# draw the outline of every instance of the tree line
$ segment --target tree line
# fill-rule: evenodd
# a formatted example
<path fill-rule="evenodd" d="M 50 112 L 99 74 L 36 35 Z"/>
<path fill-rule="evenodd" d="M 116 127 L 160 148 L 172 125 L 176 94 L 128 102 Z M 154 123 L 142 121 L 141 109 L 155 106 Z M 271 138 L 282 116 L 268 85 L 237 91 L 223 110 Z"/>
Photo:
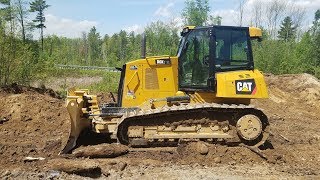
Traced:
<path fill-rule="evenodd" d="M 107 66 L 118 67 L 129 61 L 140 58 L 141 34 L 122 30 L 111 35 L 101 35 L 95 27 L 91 28 L 89 32 L 83 32 L 80 38 L 70 38 L 53 35 L 44 37 L 43 33 L 46 27 L 45 12 L 50 6 L 43 0 L 35 0 L 31 2 L 24 0 L 0 0 L 0 84 L 6 84 L 14 82 L 25 84 L 36 78 L 46 78 L 53 75 L 55 71 L 54 64 L 67 64 L 93 66 Z M 306 72 L 320 77 L 320 9 L 315 12 L 311 27 L 306 27 L 302 25 L 306 15 L 306 11 L 285 1 L 277 0 L 268 1 L 267 5 L 264 1 L 258 0 L 253 4 L 248 5 L 246 0 L 239 0 L 236 15 L 236 23 L 240 26 L 255 26 L 263 29 L 263 43 L 253 42 L 255 66 L 263 71 L 277 74 Z M 156 21 L 149 24 L 144 31 L 147 38 L 147 55 L 176 55 L 181 27 L 177 26 L 175 22 Z M 181 15 L 184 25 L 193 25 L 197 26 L 210 25 L 222 25 L 224 20 L 219 14 L 212 12 L 208 0 L 186 0 Z M 35 40 L 32 36 L 37 28 L 40 32 L 39 40 Z M 35 15 L 34 19 L 30 21 L 30 15 Z"/>
<path fill-rule="evenodd" d="M 32 78 L 41 73 L 45 66 L 46 60 L 42 57 L 41 51 L 43 51 L 43 47 L 44 41 L 43 32 L 45 20 L 44 11 L 50 6 L 46 4 L 46 1 L 40 0 L 35 0 L 31 2 L 20 0 L 0 0 L 0 85 L 3 85 L 15 82 L 23 84 L 28 84 Z M 42 43 L 39 44 L 38 42 L 32 39 L 32 34 L 35 29 L 40 29 L 40 38 Z M 37 16 L 31 21 L 27 20 L 31 12 Z"/>
<path fill-rule="evenodd" d="M 71 38 L 63 38 L 53 35 L 45 38 L 45 52 L 50 60 L 58 64 L 70 64 L 106 66 L 121 66 L 128 61 L 140 58 L 142 34 L 138 34 L 134 32 L 127 32 L 123 30 L 110 36 L 107 34 L 102 37 L 95 27 L 92 27 L 88 33 L 83 32 L 81 38 L 69 39 Z M 160 54 L 173 55 L 176 53 L 179 41 L 178 28 L 160 21 L 153 22 L 146 27 L 144 32 L 147 38 L 147 55 L 162 55 Z"/>

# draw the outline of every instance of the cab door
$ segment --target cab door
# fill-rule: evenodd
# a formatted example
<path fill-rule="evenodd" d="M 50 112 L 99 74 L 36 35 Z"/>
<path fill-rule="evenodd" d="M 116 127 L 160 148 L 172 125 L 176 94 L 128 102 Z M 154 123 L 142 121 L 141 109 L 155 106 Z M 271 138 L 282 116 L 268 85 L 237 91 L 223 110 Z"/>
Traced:
<path fill-rule="evenodd" d="M 178 54 L 179 62 L 179 91 L 208 91 L 212 92 L 215 91 L 214 78 L 214 70 L 211 68 L 214 68 L 213 57 L 214 59 L 214 50 L 212 32 L 212 28 L 197 28 L 192 30 L 184 37 L 183 46 Z"/>

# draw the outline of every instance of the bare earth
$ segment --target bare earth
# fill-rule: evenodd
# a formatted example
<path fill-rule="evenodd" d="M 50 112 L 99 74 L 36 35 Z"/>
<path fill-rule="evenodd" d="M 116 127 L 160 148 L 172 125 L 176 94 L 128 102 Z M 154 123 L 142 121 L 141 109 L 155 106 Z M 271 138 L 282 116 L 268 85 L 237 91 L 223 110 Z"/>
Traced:
<path fill-rule="evenodd" d="M 245 147 L 228 147 L 220 145 L 200 143 L 181 144 L 178 148 L 172 147 L 148 149 L 128 149 L 122 146 L 109 148 L 105 153 L 121 155 L 115 158 L 100 157 L 90 159 L 90 154 L 85 157 L 79 157 L 74 154 L 67 157 L 62 157 L 58 155 L 61 145 L 65 143 L 69 131 L 68 116 L 63 100 L 58 98 L 54 92 L 46 89 L 29 88 L 17 86 L 12 86 L 0 89 L 0 167 L 0 179 L 84 179 L 88 178 L 109 179 L 214 179 L 320 179 L 320 81 L 316 78 L 307 74 L 285 75 L 280 76 L 266 75 L 270 98 L 266 100 L 254 100 L 253 103 L 257 108 L 261 108 L 268 115 L 272 130 L 271 143 L 262 153 L 266 156 L 266 160 Z M 46 158 L 36 160 L 26 159 L 26 157 L 39 158 Z M 102 99 L 108 99 L 108 95 L 104 94 Z M 76 150 L 81 153 L 82 147 Z M 204 149 L 208 153 L 201 154 Z"/>

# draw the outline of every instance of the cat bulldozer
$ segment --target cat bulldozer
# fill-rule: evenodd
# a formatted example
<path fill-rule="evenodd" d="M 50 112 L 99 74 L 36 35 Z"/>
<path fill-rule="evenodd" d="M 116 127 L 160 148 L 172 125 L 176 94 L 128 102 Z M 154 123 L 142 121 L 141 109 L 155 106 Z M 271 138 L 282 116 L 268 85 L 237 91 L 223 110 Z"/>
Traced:
<path fill-rule="evenodd" d="M 242 144 L 253 147 L 259 147 L 267 141 L 269 136 L 269 124 L 267 116 L 259 109 L 250 104 L 251 99 L 268 98 L 268 93 L 263 74 L 254 67 L 252 48 L 252 40 L 262 40 L 262 30 L 254 27 L 215 26 L 199 27 L 187 26 L 181 31 L 181 38 L 176 56 L 158 56 L 146 57 L 146 41 L 144 35 L 142 42 L 142 58 L 127 63 L 120 68 L 121 72 L 116 103 L 99 103 L 96 95 L 91 95 L 88 89 L 69 89 L 66 102 L 71 121 L 71 130 L 69 139 L 61 154 L 68 153 L 76 146 L 80 133 L 86 129 L 102 135 L 116 143 L 120 143 L 132 147 L 146 147 L 163 146 L 190 141 L 203 141 L 220 144 L 234 146 Z"/>

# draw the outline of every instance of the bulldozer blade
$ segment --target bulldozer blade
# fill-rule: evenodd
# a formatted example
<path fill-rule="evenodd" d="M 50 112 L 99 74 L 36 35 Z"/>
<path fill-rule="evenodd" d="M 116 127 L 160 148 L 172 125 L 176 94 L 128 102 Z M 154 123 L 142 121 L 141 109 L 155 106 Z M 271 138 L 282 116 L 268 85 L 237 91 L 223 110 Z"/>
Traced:
<path fill-rule="evenodd" d="M 73 136 L 69 136 L 68 142 L 67 143 L 63 149 L 59 154 L 59 155 L 66 154 L 72 150 L 76 145 L 77 138 Z"/>
<path fill-rule="evenodd" d="M 82 115 L 82 108 L 83 102 L 82 100 L 79 104 L 76 100 L 72 100 L 68 102 L 67 107 L 68 112 L 70 116 L 70 121 L 71 129 L 67 143 L 59 154 L 66 154 L 70 152 L 76 145 L 77 140 L 81 132 L 86 128 L 90 126 L 90 121 L 81 117 Z"/>

